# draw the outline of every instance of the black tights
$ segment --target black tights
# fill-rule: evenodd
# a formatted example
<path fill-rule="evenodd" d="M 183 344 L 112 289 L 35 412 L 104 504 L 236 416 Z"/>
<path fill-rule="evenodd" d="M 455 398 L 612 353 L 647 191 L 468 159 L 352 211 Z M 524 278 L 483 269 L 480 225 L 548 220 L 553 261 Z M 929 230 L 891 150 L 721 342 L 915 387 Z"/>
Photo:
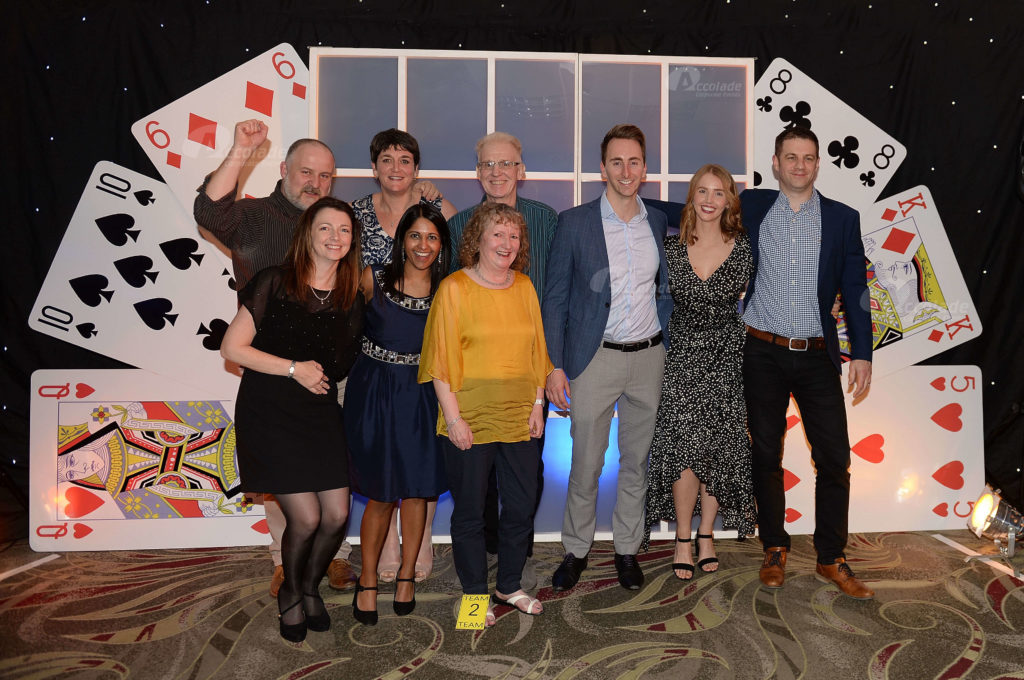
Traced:
<path fill-rule="evenodd" d="M 319 584 L 343 539 L 349 504 L 349 489 L 345 487 L 323 491 L 274 495 L 285 514 L 286 525 L 281 542 L 282 564 L 285 578 L 278 595 L 279 610 L 287 608 L 303 596 L 303 607 L 294 607 L 281 618 L 286 625 L 302 622 L 305 613 L 315 616 L 324 611 L 320 599 L 307 596 L 318 593 Z"/>

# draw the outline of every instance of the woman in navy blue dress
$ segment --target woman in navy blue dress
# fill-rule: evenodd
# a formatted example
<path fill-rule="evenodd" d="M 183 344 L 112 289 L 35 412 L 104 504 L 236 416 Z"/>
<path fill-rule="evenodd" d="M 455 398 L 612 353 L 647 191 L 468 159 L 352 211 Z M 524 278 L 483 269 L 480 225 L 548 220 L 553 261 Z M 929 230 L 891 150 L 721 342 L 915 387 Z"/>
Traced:
<path fill-rule="evenodd" d="M 393 610 L 400 616 L 411 613 L 415 605 L 414 570 L 426 524 L 427 502 L 447 490 L 443 459 L 435 432 L 438 405 L 432 386 L 418 384 L 416 380 L 424 329 L 433 294 L 449 268 L 449 230 L 440 210 L 422 202 L 407 209 L 397 225 L 390 263 L 364 268 L 359 287 L 367 304 L 362 352 L 350 374 L 345 396 L 345 426 L 350 450 L 352 487 L 368 499 L 360 530 L 362 569 L 352 606 L 356 620 L 369 625 L 376 623 L 377 567 L 393 509 L 398 503 L 402 529 L 401 562 L 397 575 Z"/>

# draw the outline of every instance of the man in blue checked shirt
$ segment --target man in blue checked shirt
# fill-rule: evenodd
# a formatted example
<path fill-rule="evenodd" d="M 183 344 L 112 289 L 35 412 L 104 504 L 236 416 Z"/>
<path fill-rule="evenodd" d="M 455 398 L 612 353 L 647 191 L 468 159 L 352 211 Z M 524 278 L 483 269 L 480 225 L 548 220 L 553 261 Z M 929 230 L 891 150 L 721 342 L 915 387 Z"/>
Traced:
<path fill-rule="evenodd" d="M 755 256 L 755 268 L 746 297 L 745 321 L 748 335 L 744 355 L 744 379 L 753 461 L 753 480 L 758 509 L 759 533 L 765 552 L 759 578 L 765 588 L 779 588 L 783 585 L 790 538 L 784 527 L 786 506 L 783 482 L 782 449 L 790 393 L 800 409 L 816 472 L 814 545 L 817 552 L 817 579 L 836 584 L 845 595 L 859 599 L 871 599 L 875 593 L 856 578 L 844 559 L 848 533 L 850 449 L 836 323 L 830 312 L 838 291 L 842 293 L 852 351 L 848 384 L 855 400 L 870 387 L 872 335 L 865 270 L 858 211 L 819 194 L 814 187 L 819 165 L 818 139 L 808 128 L 791 127 L 776 138 L 773 166 L 781 190 L 750 189 L 741 194 L 743 217 Z"/>

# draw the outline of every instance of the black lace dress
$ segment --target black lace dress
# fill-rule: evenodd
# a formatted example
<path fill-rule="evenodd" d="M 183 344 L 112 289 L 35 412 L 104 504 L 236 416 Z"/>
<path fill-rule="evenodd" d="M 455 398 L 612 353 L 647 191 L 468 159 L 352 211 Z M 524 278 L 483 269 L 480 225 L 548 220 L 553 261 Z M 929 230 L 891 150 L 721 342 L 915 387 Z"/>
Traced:
<path fill-rule="evenodd" d="M 281 267 L 270 267 L 256 275 L 239 294 L 239 300 L 252 314 L 257 331 L 251 346 L 273 355 L 298 361 L 315 360 L 322 365 L 331 385 L 328 394 L 314 394 L 293 379 L 248 369 L 243 373 L 235 406 L 235 424 L 242 489 L 248 492 L 285 493 L 320 491 L 348 486 L 348 464 L 341 409 L 337 402 L 336 383 L 347 375 L 358 354 L 363 324 L 363 298 L 358 293 L 351 307 L 345 311 L 329 307 L 335 293 L 325 302 L 297 300 L 287 293 Z M 316 291 L 322 298 L 326 291 Z"/>

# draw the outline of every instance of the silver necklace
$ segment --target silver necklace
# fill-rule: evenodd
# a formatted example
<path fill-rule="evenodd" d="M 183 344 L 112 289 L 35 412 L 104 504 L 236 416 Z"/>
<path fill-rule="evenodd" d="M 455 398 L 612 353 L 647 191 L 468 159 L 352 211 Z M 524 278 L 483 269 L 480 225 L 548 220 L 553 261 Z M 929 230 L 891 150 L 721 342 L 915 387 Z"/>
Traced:
<path fill-rule="evenodd" d="M 310 285 L 309 286 L 311 291 L 315 298 L 323 305 L 329 299 L 333 289 L 328 290 L 325 296 L 321 298 L 317 293 L 315 289 Z"/>
<path fill-rule="evenodd" d="M 505 279 L 501 282 L 495 282 L 488 279 L 482 274 L 480 270 L 479 263 L 474 266 L 474 270 L 481 280 L 486 282 L 491 285 L 497 286 L 502 285 L 507 285 L 511 279 L 511 269 L 507 270 Z"/>

